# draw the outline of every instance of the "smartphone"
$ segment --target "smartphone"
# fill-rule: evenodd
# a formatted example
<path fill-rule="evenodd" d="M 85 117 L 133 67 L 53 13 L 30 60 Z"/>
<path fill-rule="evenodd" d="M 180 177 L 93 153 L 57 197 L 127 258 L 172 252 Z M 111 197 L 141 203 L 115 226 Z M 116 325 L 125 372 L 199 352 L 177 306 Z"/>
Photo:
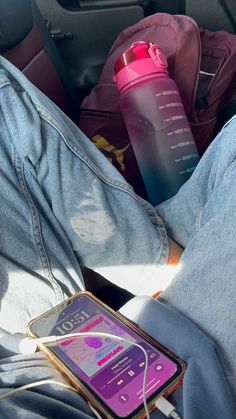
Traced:
<path fill-rule="evenodd" d="M 154 402 L 159 396 L 168 394 L 180 384 L 185 370 L 186 364 L 127 319 L 107 306 L 88 292 L 79 292 L 39 317 L 30 321 L 27 328 L 28 335 L 35 337 L 41 337 L 53 335 L 63 335 L 78 332 L 103 332 L 122 337 L 132 342 L 116 341 L 110 337 L 88 337 L 70 338 L 54 343 L 40 345 L 40 349 L 45 352 L 49 359 L 68 379 L 83 397 L 105 418 L 139 418 L 145 416 L 143 401 L 143 386 L 145 359 L 143 351 L 131 342 L 137 343 L 145 349 L 148 357 L 148 366 L 146 380 L 146 398 L 149 411 L 154 408 Z"/>

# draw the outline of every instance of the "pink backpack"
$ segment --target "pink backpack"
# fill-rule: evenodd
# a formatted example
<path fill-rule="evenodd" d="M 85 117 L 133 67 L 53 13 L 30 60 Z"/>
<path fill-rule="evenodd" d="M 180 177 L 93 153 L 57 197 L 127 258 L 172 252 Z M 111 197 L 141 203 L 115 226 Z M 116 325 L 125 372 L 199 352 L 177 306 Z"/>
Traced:
<path fill-rule="evenodd" d="M 157 13 L 142 20 L 122 32 L 118 37 L 112 47 L 98 83 L 84 100 L 81 109 L 80 127 L 100 150 L 106 155 L 134 188 L 137 193 L 146 198 L 145 190 L 135 157 L 119 109 L 119 95 L 115 84 L 112 79 L 114 72 L 114 64 L 117 58 L 135 41 L 146 40 L 158 44 L 164 51 L 167 57 L 170 75 L 177 83 L 196 144 L 201 156 L 221 127 L 236 111 L 236 77 L 236 36 L 223 31 L 213 32 L 199 28 L 194 20 L 187 16 L 181 15 L 171 15 L 164 13 Z"/>

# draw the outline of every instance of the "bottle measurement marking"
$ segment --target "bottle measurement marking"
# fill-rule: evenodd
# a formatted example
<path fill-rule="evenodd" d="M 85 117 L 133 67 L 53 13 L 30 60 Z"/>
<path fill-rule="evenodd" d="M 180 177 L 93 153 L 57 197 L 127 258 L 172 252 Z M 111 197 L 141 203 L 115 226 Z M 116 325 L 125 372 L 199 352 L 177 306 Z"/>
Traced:
<path fill-rule="evenodd" d="M 199 156 L 195 153 L 191 153 L 193 154 L 185 155 L 179 158 L 174 160 L 176 163 L 180 163 L 179 162 L 188 160 L 193 158 L 197 158 Z"/>
<path fill-rule="evenodd" d="M 167 103 L 169 104 L 159 106 L 159 110 L 161 110 L 167 108 L 179 107 L 183 107 L 182 103 L 180 102 L 170 102 L 172 103 Z"/>
<path fill-rule="evenodd" d="M 185 147 L 190 145 L 195 144 L 193 140 L 187 140 L 187 141 L 176 143 L 178 144 L 172 145 L 169 147 L 172 149 Z"/>
<path fill-rule="evenodd" d="M 163 121 L 166 122 L 175 121 L 185 119 L 185 116 L 183 115 L 175 115 L 169 118 L 164 119 Z"/>
<path fill-rule="evenodd" d="M 158 96 L 164 95 L 162 96 L 171 95 L 179 95 L 179 92 L 176 90 L 166 90 L 155 94 L 155 96 L 160 97 Z"/>
<path fill-rule="evenodd" d="M 190 128 L 181 128 L 177 129 L 173 131 L 167 133 L 168 136 L 180 134 L 184 133 L 188 133 L 190 132 Z"/>
<path fill-rule="evenodd" d="M 191 167 L 181 171 L 179 171 L 179 174 L 182 175 L 187 173 L 191 173 L 195 170 L 196 166 L 192 166 L 194 167 Z"/>

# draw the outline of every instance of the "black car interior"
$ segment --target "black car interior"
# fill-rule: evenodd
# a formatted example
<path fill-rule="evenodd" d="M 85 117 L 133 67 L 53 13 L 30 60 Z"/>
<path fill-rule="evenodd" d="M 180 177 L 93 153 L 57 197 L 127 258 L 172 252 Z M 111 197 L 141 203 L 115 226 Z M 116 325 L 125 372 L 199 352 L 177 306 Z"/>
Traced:
<path fill-rule="evenodd" d="M 0 0 L 0 53 L 22 71 L 28 79 L 61 108 L 74 122 L 78 124 L 81 101 L 97 82 L 108 53 L 109 49 L 121 30 L 135 23 L 147 15 L 157 12 L 165 12 L 173 14 L 186 14 L 194 18 L 199 25 L 212 30 L 224 29 L 229 32 L 236 33 L 236 4 L 235 0 L 163 0 Z M 114 300 L 113 308 L 117 308 L 133 296 L 124 290 L 119 289 L 87 268 L 82 268 L 88 288 L 111 306 L 111 300 Z"/>
<path fill-rule="evenodd" d="M 15 0 L 0 1 L 0 25 L 1 29 L 0 48 L 0 53 L 24 73 L 26 77 L 62 109 L 69 116 L 75 120 L 78 116 L 80 104 L 80 98 L 68 74 L 40 13 L 35 2 L 31 2 L 28 0 L 22 0 L 19 2 Z M 19 20 L 19 16 L 25 17 Z"/>
<path fill-rule="evenodd" d="M 121 30 L 135 23 L 146 15 L 158 12 L 165 12 L 175 14 L 187 14 L 195 19 L 199 25 L 212 30 L 222 29 L 236 33 L 236 3 L 232 0 L 211 0 L 207 2 L 207 14 L 205 8 L 206 4 L 205 0 L 196 1 L 192 0 L 163 0 L 159 1 L 145 0 L 85 0 L 81 1 L 77 0 L 0 0 L 0 53 L 17 67 L 42 91 L 76 122 L 78 122 L 81 100 L 97 82 L 104 63 L 112 43 Z"/>

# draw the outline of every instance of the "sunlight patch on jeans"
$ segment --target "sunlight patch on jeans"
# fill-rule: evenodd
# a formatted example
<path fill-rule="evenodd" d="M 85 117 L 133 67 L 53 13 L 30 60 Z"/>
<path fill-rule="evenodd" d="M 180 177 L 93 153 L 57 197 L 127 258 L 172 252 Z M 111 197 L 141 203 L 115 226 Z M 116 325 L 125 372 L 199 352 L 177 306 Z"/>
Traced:
<path fill-rule="evenodd" d="M 136 295 L 148 295 L 150 296 L 154 294 L 158 291 L 164 291 L 174 279 L 176 274 L 179 272 L 182 266 L 180 262 L 178 265 L 167 265 L 159 266 L 155 264 L 130 264 L 107 266 L 93 266 L 93 269 L 100 274 L 116 285 L 127 290 Z"/>

